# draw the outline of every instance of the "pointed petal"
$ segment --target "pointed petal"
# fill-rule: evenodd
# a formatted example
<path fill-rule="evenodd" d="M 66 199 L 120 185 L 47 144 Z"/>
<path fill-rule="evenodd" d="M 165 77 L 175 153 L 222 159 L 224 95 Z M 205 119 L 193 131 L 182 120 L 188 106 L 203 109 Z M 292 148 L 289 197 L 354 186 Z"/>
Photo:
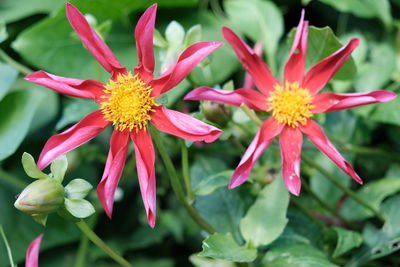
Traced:
<path fill-rule="evenodd" d="M 254 85 L 254 80 L 250 74 L 246 70 L 244 81 L 243 87 L 245 88 L 249 88 L 254 89 L 255 83 Z M 262 58 L 263 48 L 263 46 L 261 42 L 257 42 L 254 46 L 254 48 L 253 48 L 255 53 L 258 57 Z"/>
<path fill-rule="evenodd" d="M 233 91 L 222 90 L 205 87 L 201 87 L 193 90 L 187 94 L 184 98 L 184 100 L 205 100 L 212 101 L 217 103 L 230 105 L 234 106 L 239 107 L 244 104 L 255 110 L 260 110 L 264 111 L 268 109 L 267 104 L 266 97 L 262 94 L 252 89 L 244 88 L 237 89 Z"/>
<path fill-rule="evenodd" d="M 301 126 L 302 132 L 307 135 L 307 136 L 316 147 L 322 152 L 326 155 L 341 169 L 350 176 L 356 181 L 361 184 L 363 183 L 361 179 L 357 174 L 352 167 L 342 156 L 328 139 L 321 128 L 316 122 L 312 120 L 308 120 L 307 126 Z"/>
<path fill-rule="evenodd" d="M 300 157 L 303 138 L 301 131 L 297 128 L 286 126 L 282 131 L 279 141 L 280 141 L 280 148 L 282 164 L 282 173 L 285 184 L 289 192 L 297 196 L 299 195 L 301 186 L 300 173 Z"/>
<path fill-rule="evenodd" d="M 258 159 L 273 140 L 274 137 L 278 135 L 283 130 L 283 125 L 279 124 L 275 119 L 271 118 L 265 121 L 258 132 L 243 156 L 238 166 L 235 170 L 232 176 L 229 186 L 230 189 L 234 188 L 240 185 L 246 181 L 250 175 L 253 166 Z"/>
<path fill-rule="evenodd" d="M 102 178 L 97 188 L 99 199 L 103 206 L 105 211 L 109 218 L 113 217 L 112 216 L 115 192 L 119 182 L 125 163 L 128 149 L 129 133 L 128 131 L 122 131 L 114 130 L 110 142 L 110 147 L 105 168 Z"/>
<path fill-rule="evenodd" d="M 137 23 L 135 30 L 136 47 L 137 49 L 139 63 L 137 68 L 135 69 L 135 73 L 138 73 L 142 79 L 146 82 L 150 81 L 153 77 L 154 65 L 154 57 L 153 40 L 155 23 L 157 7 L 157 4 L 153 4 L 142 15 Z"/>
<path fill-rule="evenodd" d="M 203 141 L 207 143 L 210 143 L 216 140 L 220 135 L 223 132 L 217 128 L 200 121 L 188 115 L 172 110 L 168 109 L 163 106 L 157 107 L 155 112 L 151 115 L 152 117 L 151 121 L 155 126 L 159 130 L 186 140 L 193 141 Z"/>
<path fill-rule="evenodd" d="M 199 63 L 211 53 L 222 45 L 224 43 L 216 42 L 199 42 L 187 48 L 180 56 L 175 64 L 170 67 L 164 74 L 157 79 L 153 80 L 150 84 L 153 88 L 153 96 L 157 97 L 161 94 L 166 92 L 174 87 L 180 83 Z"/>
<path fill-rule="evenodd" d="M 38 267 L 39 259 L 39 251 L 41 242 L 43 235 L 44 234 L 40 234 L 38 237 L 31 242 L 27 250 L 25 262 L 25 266 L 28 267 Z"/>
<path fill-rule="evenodd" d="M 120 73 L 126 73 L 126 69 L 123 67 L 121 65 L 115 56 L 99 35 L 93 30 L 80 11 L 74 6 L 67 2 L 66 5 L 66 13 L 69 21 L 71 25 L 78 35 L 83 43 L 96 60 L 110 73 L 114 76 Z"/>
<path fill-rule="evenodd" d="M 299 24 L 297 28 L 295 37 L 290 53 L 289 58 L 285 66 L 284 71 L 284 80 L 292 83 L 296 81 L 301 85 L 304 74 L 304 69 L 306 57 L 307 44 L 308 30 L 308 21 L 304 21 L 304 10 L 302 10 L 301 18 Z"/>
<path fill-rule="evenodd" d="M 43 169 L 59 156 L 63 155 L 77 147 L 87 142 L 102 132 L 110 123 L 104 120 L 103 116 L 100 109 L 89 114 L 85 117 L 79 122 L 67 130 L 59 134 L 52 136 L 46 143 L 40 155 L 37 163 L 37 167 L 41 170 Z"/>
<path fill-rule="evenodd" d="M 397 95 L 391 91 L 381 90 L 365 93 L 355 93 L 337 94 L 329 92 L 323 93 L 315 96 L 313 103 L 314 107 L 312 111 L 313 113 L 317 113 L 330 112 L 353 108 L 354 107 L 370 104 L 382 102 L 387 102 L 393 100 Z"/>
<path fill-rule="evenodd" d="M 265 96 L 266 95 L 273 90 L 274 85 L 279 84 L 279 82 L 272 74 L 268 67 L 258 55 L 243 41 L 230 29 L 226 27 L 223 27 L 222 32 L 224 37 L 229 43 L 233 48 L 241 63 L 244 67 L 250 74 L 253 78 L 254 82 L 259 90 L 263 92 Z"/>
<path fill-rule="evenodd" d="M 84 80 L 69 78 L 58 76 L 42 71 L 38 71 L 30 74 L 24 77 L 25 80 L 41 85 L 58 92 L 70 96 L 88 99 L 98 100 L 103 93 L 104 86 L 102 83 L 95 80 Z"/>
<path fill-rule="evenodd" d="M 153 143 L 150 135 L 148 130 L 139 130 L 137 133 L 134 131 L 130 133 L 132 139 L 135 145 L 135 149 L 136 163 L 139 181 L 142 197 L 147 215 L 148 223 L 153 229 L 155 225 L 156 215 L 156 190 L 155 169 L 154 165 L 155 161 L 155 153 Z"/>
<path fill-rule="evenodd" d="M 352 52 L 359 44 L 359 39 L 352 39 L 348 44 L 344 46 L 333 54 L 319 62 L 315 65 L 309 70 L 304 78 L 302 87 L 309 89 L 311 94 L 314 95 L 318 93 L 327 83 L 335 74 L 346 61 L 350 56 Z"/>

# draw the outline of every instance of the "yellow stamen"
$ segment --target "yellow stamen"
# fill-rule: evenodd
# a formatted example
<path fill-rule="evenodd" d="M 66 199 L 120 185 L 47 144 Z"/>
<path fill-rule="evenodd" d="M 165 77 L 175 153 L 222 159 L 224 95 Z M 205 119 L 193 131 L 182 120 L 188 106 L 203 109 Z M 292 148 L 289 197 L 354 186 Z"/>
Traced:
<path fill-rule="evenodd" d="M 153 107 L 157 105 L 153 96 L 151 96 L 152 88 L 142 81 L 137 75 L 134 76 L 130 73 L 126 75 L 119 74 L 116 80 L 110 80 L 108 84 L 105 85 L 104 93 L 106 94 L 100 97 L 107 100 L 101 103 L 101 110 L 106 120 L 112 122 L 116 129 L 120 131 L 127 129 L 131 132 L 134 128 L 136 132 L 147 127 L 147 121 L 151 119 L 150 112 L 155 111 Z"/>
<path fill-rule="evenodd" d="M 309 93 L 308 89 L 301 88 L 297 82 L 290 83 L 286 81 L 284 87 L 278 84 L 274 86 L 274 91 L 270 95 L 267 101 L 268 106 L 270 107 L 268 111 L 272 111 L 272 116 L 279 122 L 287 125 L 293 127 L 298 127 L 301 123 L 301 125 L 305 125 L 307 121 L 313 114 L 310 110 L 314 107 L 312 104 L 313 98 Z"/>

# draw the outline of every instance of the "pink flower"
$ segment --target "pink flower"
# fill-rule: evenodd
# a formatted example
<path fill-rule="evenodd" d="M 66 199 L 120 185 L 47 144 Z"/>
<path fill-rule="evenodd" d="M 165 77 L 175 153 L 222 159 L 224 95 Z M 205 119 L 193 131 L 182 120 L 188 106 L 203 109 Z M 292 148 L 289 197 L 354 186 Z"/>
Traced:
<path fill-rule="evenodd" d="M 108 85 L 94 80 L 83 80 L 61 77 L 41 71 L 35 72 L 25 77 L 26 80 L 39 84 L 66 95 L 93 100 L 100 105 L 99 109 L 89 114 L 76 124 L 67 130 L 50 138 L 45 145 L 40 155 L 37 165 L 39 169 L 43 169 L 58 157 L 87 142 L 102 132 L 110 124 L 114 125 L 114 131 L 111 138 L 108 157 L 102 179 L 97 189 L 100 200 L 108 216 L 111 218 L 115 191 L 120 179 L 127 155 L 129 138 L 134 142 L 137 169 L 140 187 L 149 225 L 154 228 L 156 208 L 155 171 L 154 167 L 155 159 L 155 154 L 152 140 L 147 127 L 149 121 L 159 130 L 190 141 L 214 142 L 222 132 L 218 129 L 182 113 L 168 109 L 162 105 L 156 104 L 156 98 L 179 84 L 191 71 L 196 65 L 222 44 L 215 42 L 200 42 L 191 46 L 184 51 L 174 65 L 157 79 L 153 77 L 154 67 L 153 36 L 157 5 L 153 5 L 147 9 L 138 21 L 135 31 L 136 46 L 138 52 L 139 64 L 134 70 L 133 75 L 122 66 L 106 44 L 90 26 L 81 13 L 72 4 L 66 3 L 66 12 L 70 23 L 84 44 L 94 57 L 111 75 Z"/>
<path fill-rule="evenodd" d="M 44 234 L 41 234 L 35 239 L 31 242 L 29 246 L 26 254 L 25 265 L 27 267 L 38 267 L 39 255 L 39 251 L 40 245 L 43 235 Z"/>
<path fill-rule="evenodd" d="M 304 133 L 318 149 L 324 153 L 341 169 L 362 185 L 362 181 L 350 165 L 341 155 L 328 139 L 321 128 L 311 117 L 315 114 L 342 110 L 373 103 L 390 101 L 397 96 L 393 92 L 382 90 L 365 93 L 357 93 L 337 94 L 329 92 L 318 94 L 321 90 L 345 62 L 359 43 L 359 39 L 353 39 L 346 45 L 330 56 L 314 65 L 308 72 L 304 73 L 306 55 L 308 28 L 308 21 L 304 21 L 304 11 L 303 11 L 290 54 L 284 69 L 284 79 L 282 83 L 274 77 L 269 69 L 259 56 L 230 29 L 223 27 L 223 35 L 233 48 L 242 64 L 252 77 L 259 91 L 248 88 L 242 88 L 231 91 L 218 90 L 205 87 L 195 89 L 186 96 L 184 100 L 207 100 L 235 106 L 245 105 L 254 110 L 271 112 L 271 117 L 264 122 L 242 158 L 232 177 L 229 187 L 233 188 L 239 186 L 247 180 L 255 163 L 275 137 L 279 135 L 282 164 L 282 172 L 286 187 L 292 194 L 299 195 L 301 185 L 300 176 L 300 156 Z"/>

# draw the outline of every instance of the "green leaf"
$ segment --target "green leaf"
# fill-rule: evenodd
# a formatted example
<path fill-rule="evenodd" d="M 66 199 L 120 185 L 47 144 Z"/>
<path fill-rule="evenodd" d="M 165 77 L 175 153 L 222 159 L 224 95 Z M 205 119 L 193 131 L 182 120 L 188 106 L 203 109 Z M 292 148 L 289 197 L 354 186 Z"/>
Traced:
<path fill-rule="evenodd" d="M 95 210 L 93 206 L 89 201 L 82 199 L 65 199 L 65 207 L 74 217 L 83 219 L 88 217 L 94 213 L 95 213 Z"/>
<path fill-rule="evenodd" d="M 41 13 L 41 14 L 45 13 L 49 13 L 57 10 L 62 7 L 65 2 L 64 0 L 4 0 L 0 2 L 0 18 L 7 23 L 15 21 L 36 14 Z"/>
<path fill-rule="evenodd" d="M 362 187 L 357 193 L 360 197 L 366 201 L 373 207 L 378 210 L 382 201 L 387 197 L 399 191 L 400 191 L 400 178 L 389 178 L 391 177 L 370 182 Z M 359 220 L 368 218 L 373 216 L 372 212 L 367 209 L 363 207 L 349 197 L 346 201 L 341 213 L 346 219 L 351 220 Z"/>
<path fill-rule="evenodd" d="M 243 236 L 246 241 L 257 247 L 260 246 L 269 244 L 279 237 L 282 233 L 288 221 L 286 216 L 289 200 L 289 195 L 281 177 L 277 177 L 274 182 L 264 188 L 260 193 L 255 203 L 250 208 L 245 216 L 240 223 L 240 229 Z"/>
<path fill-rule="evenodd" d="M 43 179 L 48 178 L 48 176 L 37 168 L 35 161 L 33 157 L 33 156 L 26 152 L 24 152 L 21 160 L 25 173 L 30 177 L 34 178 Z"/>
<path fill-rule="evenodd" d="M 194 188 L 193 186 L 193 192 L 197 195 L 208 195 L 214 192 L 219 188 L 225 186 L 229 185 L 229 180 L 232 175 L 233 171 L 228 170 L 228 171 L 219 172 L 219 173 L 203 178 Z"/>
<path fill-rule="evenodd" d="M 376 227 L 368 223 L 363 230 L 363 237 L 365 241 L 365 245 L 358 250 L 346 265 L 346 267 L 355 267 L 364 265 L 368 261 L 386 256 L 399 250 L 400 238 L 400 211 L 399 207 L 400 203 L 400 195 L 396 195 L 385 201 L 382 206 L 382 212 L 387 220 L 381 229 L 377 229 Z"/>
<path fill-rule="evenodd" d="M 225 260 L 213 259 L 206 257 L 204 257 L 194 254 L 189 257 L 189 261 L 196 267 L 234 267 L 238 266 L 233 262 L 227 261 Z"/>
<path fill-rule="evenodd" d="M 336 233 L 338 238 L 336 247 L 334 251 L 332 256 L 334 257 L 338 257 L 342 255 L 350 250 L 359 246 L 360 246 L 363 240 L 362 236 L 357 232 L 348 230 L 341 228 L 337 227 L 333 227 L 333 229 Z"/>
<path fill-rule="evenodd" d="M 331 28 L 329 27 L 318 28 L 310 25 L 308 35 L 307 51 L 306 64 L 306 69 L 311 67 L 320 61 L 329 56 L 338 50 L 343 46 L 335 35 Z M 334 76 L 333 79 L 342 80 L 349 80 L 353 79 L 357 71 L 355 63 L 352 57 L 350 57 Z M 291 45 L 293 42 L 295 36 L 295 32 L 293 29 L 288 36 L 287 42 Z"/>
<path fill-rule="evenodd" d="M 400 113 L 398 112 L 392 112 L 395 110 L 400 110 L 400 97 L 396 97 L 395 99 L 389 102 L 385 103 L 377 104 L 375 108 L 370 114 L 368 118 L 376 122 L 386 123 L 390 123 L 396 125 L 400 125 Z"/>
<path fill-rule="evenodd" d="M 0 21 L 0 43 L 2 42 L 8 38 L 8 34 L 6 28 L 6 23 L 5 25 L 4 21 Z"/>
<path fill-rule="evenodd" d="M 84 99 L 70 99 L 66 104 L 63 109 L 63 111 L 62 115 L 60 119 L 57 123 L 56 125 L 56 129 L 59 130 L 67 126 L 68 125 L 75 123 L 79 121 L 88 114 L 94 111 L 99 108 L 99 105 L 94 102 L 95 101 Z"/>
<path fill-rule="evenodd" d="M 310 245 L 302 244 L 297 244 L 295 245 L 290 245 L 278 247 L 270 249 L 262 260 L 263 266 L 268 267 L 291 267 L 295 266 L 298 267 L 336 267 L 338 266 L 328 261 L 324 253 L 314 247 Z"/>
<path fill-rule="evenodd" d="M 355 87 L 358 92 L 363 92 L 380 89 L 390 80 L 394 70 L 396 66 L 396 54 L 392 46 L 386 43 L 380 44 L 375 44 L 370 47 L 370 51 L 369 56 L 370 60 L 359 67 L 359 73 L 355 82 Z"/>
<path fill-rule="evenodd" d="M 342 12 L 347 12 L 351 13 L 356 16 L 363 18 L 378 18 L 387 26 L 391 25 L 392 20 L 391 13 L 390 4 L 388 0 L 382 0 L 378 1 L 374 0 L 318 0 L 332 6 L 338 10 Z"/>
<path fill-rule="evenodd" d="M 66 195 L 68 199 L 84 199 L 93 187 L 90 183 L 83 179 L 78 178 L 69 182 L 65 188 Z"/>
<path fill-rule="evenodd" d="M 257 250 L 253 247 L 239 246 L 235 241 L 230 233 L 223 235 L 225 234 L 214 233 L 216 234 L 211 235 L 206 239 L 203 242 L 202 248 L 204 249 L 199 254 L 200 256 L 204 256 L 219 259 L 227 260 L 235 262 L 251 262 L 255 260 L 257 256 Z"/>
<path fill-rule="evenodd" d="M 0 101 L 1 101 L 11 87 L 18 75 L 18 71 L 6 64 L 4 64 L 0 62 Z"/>
<path fill-rule="evenodd" d="M 61 183 L 63 181 L 66 171 L 68 167 L 68 163 L 67 158 L 65 155 L 59 157 L 52 162 L 50 167 L 51 169 L 52 176 L 59 182 Z"/>
<path fill-rule="evenodd" d="M 267 55 L 269 59 L 274 57 L 278 46 L 279 41 L 284 31 L 283 18 L 279 8 L 271 1 L 249 0 L 228 0 L 224 2 L 225 10 L 234 29 L 246 35 L 255 42 L 262 42 Z"/>
<path fill-rule="evenodd" d="M 0 114 L 2 114 L 2 118 L 0 121 L 0 161 L 14 153 L 28 132 L 35 111 L 43 95 L 39 92 L 35 90 L 20 90 L 9 93 L 0 103 Z"/>

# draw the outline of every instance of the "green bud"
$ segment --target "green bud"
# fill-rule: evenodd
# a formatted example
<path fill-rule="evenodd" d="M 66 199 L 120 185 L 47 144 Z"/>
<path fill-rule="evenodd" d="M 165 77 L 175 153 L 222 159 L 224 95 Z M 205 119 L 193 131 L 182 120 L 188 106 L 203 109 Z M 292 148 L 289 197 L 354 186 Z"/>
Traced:
<path fill-rule="evenodd" d="M 41 179 L 34 182 L 27 186 L 22 192 L 14 204 L 15 208 L 29 214 L 47 214 L 55 211 L 63 205 L 64 201 L 64 189 L 62 185 L 53 178 L 47 178 L 45 179 Z"/>
<path fill-rule="evenodd" d="M 185 33 L 184 29 L 182 26 L 182 25 L 175 21 L 173 21 L 168 24 L 168 25 L 165 32 L 165 35 L 168 42 L 174 44 L 182 44 L 184 39 Z"/>
<path fill-rule="evenodd" d="M 225 126 L 230 119 L 232 114 L 228 108 L 222 104 L 220 104 L 208 101 L 204 101 L 203 103 L 202 101 L 200 108 L 206 119 L 210 121 L 218 124 L 222 126 Z"/>

